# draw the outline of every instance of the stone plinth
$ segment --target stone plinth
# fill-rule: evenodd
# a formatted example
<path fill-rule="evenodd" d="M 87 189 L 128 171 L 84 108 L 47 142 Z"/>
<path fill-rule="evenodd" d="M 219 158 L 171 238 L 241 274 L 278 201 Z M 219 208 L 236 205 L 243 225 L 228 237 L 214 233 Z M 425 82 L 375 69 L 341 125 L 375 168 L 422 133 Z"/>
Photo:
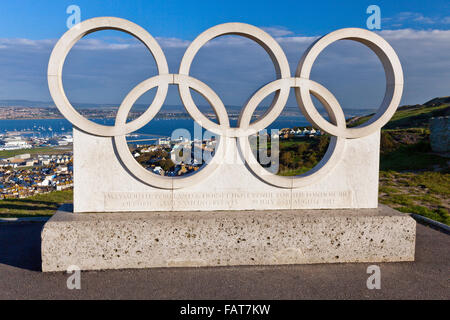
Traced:
<path fill-rule="evenodd" d="M 303 264 L 348 262 L 389 262 L 414 260 L 416 224 L 413 218 L 382 205 L 378 209 L 289 210 L 247 211 L 169 212 L 72 214 L 72 209 L 58 211 L 46 224 L 42 232 L 42 268 L 43 272 L 64 271 L 73 264 L 84 270 L 172 267 Z"/>

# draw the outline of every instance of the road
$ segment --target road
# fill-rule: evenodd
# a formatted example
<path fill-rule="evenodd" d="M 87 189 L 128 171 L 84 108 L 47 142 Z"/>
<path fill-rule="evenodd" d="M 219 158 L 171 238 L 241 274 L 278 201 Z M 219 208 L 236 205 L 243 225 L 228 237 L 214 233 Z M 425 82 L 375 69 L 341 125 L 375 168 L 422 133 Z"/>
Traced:
<path fill-rule="evenodd" d="M 450 299 L 450 236 L 418 224 L 417 229 L 416 261 L 411 263 L 381 263 L 381 290 L 367 290 L 366 281 L 369 276 L 366 272 L 369 264 L 335 264 L 278 266 L 199 268 L 93 271 L 81 273 L 81 290 L 68 290 L 66 284 L 68 275 L 64 273 L 43 274 L 40 270 L 40 233 L 43 223 L 0 224 L 0 299 L 222 299 L 226 300 L 241 299 Z"/>

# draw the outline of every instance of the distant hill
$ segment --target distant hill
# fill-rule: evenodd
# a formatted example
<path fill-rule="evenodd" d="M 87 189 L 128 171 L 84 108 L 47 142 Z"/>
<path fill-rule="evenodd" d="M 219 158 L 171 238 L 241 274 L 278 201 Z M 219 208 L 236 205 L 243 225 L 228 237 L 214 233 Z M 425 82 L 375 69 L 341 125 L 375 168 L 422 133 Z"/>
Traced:
<path fill-rule="evenodd" d="M 385 128 L 390 127 L 393 121 L 398 117 L 403 117 L 402 112 L 412 113 L 421 112 L 416 110 L 426 107 L 429 108 L 426 112 L 430 112 L 435 109 L 437 110 L 441 108 L 443 104 L 450 105 L 450 97 L 434 98 L 422 105 L 406 106 L 400 107 L 392 120 Z M 39 108 L 56 108 L 53 102 L 24 100 L 0 100 L 0 107 L 9 107 L 14 106 L 18 107 Z M 374 114 L 367 115 L 367 113 L 375 111 L 373 108 L 346 108 L 345 113 L 352 116 L 348 121 L 348 126 L 356 126 L 365 121 Z M 118 108 L 119 104 L 79 103 L 75 102 L 71 104 L 78 110 L 84 109 L 89 110 L 95 109 L 100 110 Z M 303 117 L 297 105 L 286 105 L 281 115 L 287 117 Z M 170 113 L 186 113 L 185 108 L 181 105 L 165 105 L 162 107 L 161 112 Z M 243 107 L 234 105 L 226 105 L 227 114 L 239 114 Z M 133 111 L 145 111 L 150 105 L 141 103 L 133 105 Z M 206 113 L 210 113 L 213 111 L 212 106 L 199 104 L 198 107 L 201 112 Z M 265 105 L 261 105 L 256 109 L 255 116 L 263 114 L 269 107 Z M 318 109 L 324 117 L 328 116 L 327 111 Z M 441 115 L 438 111 L 434 116 Z M 419 119 L 419 122 L 424 122 Z"/>
<path fill-rule="evenodd" d="M 34 107 L 43 108 L 54 107 L 54 104 L 51 102 L 38 101 L 20 100 L 0 100 L 0 107 L 18 106 L 23 107 Z"/>
<path fill-rule="evenodd" d="M 50 108 L 56 107 L 53 102 L 38 101 L 24 100 L 0 100 L 0 107 L 9 107 L 13 106 L 22 107 Z M 71 104 L 78 109 L 100 109 L 117 108 L 120 104 L 108 104 L 86 103 L 79 103 L 75 102 Z M 163 105 L 163 111 L 168 112 L 185 112 L 184 107 L 179 105 Z M 133 106 L 133 110 L 142 111 L 146 110 L 149 106 L 149 104 L 136 104 Z M 209 106 L 200 105 L 199 108 L 202 112 L 212 111 L 212 108 Z M 227 110 L 237 112 L 242 108 L 239 106 L 227 106 Z"/>
<path fill-rule="evenodd" d="M 390 121 L 390 122 L 383 127 L 385 129 L 419 128 L 427 128 L 431 117 L 450 116 L 450 97 L 437 97 L 423 104 L 400 106 Z M 353 117 L 347 120 L 348 127 L 355 127 L 367 121 L 373 114 L 360 117 Z"/>
<path fill-rule="evenodd" d="M 431 106 L 436 106 L 444 104 L 450 104 L 450 96 L 445 97 L 435 98 L 425 103 L 424 104 L 424 105 Z"/>

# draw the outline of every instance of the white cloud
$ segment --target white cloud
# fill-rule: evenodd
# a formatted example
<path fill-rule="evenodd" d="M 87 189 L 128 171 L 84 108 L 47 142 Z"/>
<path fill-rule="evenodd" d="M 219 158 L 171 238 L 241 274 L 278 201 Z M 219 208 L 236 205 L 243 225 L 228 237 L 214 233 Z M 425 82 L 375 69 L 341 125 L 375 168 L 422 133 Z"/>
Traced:
<path fill-rule="evenodd" d="M 161 47 L 172 48 L 186 48 L 189 46 L 190 42 L 191 41 L 184 40 L 177 38 L 170 38 L 156 37 L 156 39 L 160 45 Z"/>
<path fill-rule="evenodd" d="M 395 40 L 393 41 L 400 40 L 404 41 L 411 40 L 422 40 L 426 41 L 428 40 L 434 42 L 440 43 L 442 41 L 450 40 L 450 30 L 425 30 L 403 29 L 397 30 L 382 30 L 378 33 L 383 37 L 389 40 Z"/>
<path fill-rule="evenodd" d="M 294 36 L 290 37 L 280 37 L 275 39 L 281 44 L 290 44 L 288 43 L 295 44 L 293 43 L 302 44 L 309 44 L 311 43 L 319 37 L 315 37 L 297 36 Z"/>
<path fill-rule="evenodd" d="M 47 39 L 43 40 L 34 40 L 22 38 L 0 38 L 0 45 L 4 48 L 25 47 L 42 48 L 50 46 L 55 44 L 56 42 L 55 40 L 51 40 Z"/>
<path fill-rule="evenodd" d="M 450 24 L 450 16 L 434 16 L 432 17 L 423 15 L 423 14 L 418 12 L 404 11 L 406 12 L 401 12 L 394 16 L 390 17 L 386 17 L 382 18 L 382 23 L 390 27 L 401 27 L 405 25 L 411 25 L 413 22 L 417 25 L 427 25 L 432 26 L 430 25 Z"/>
<path fill-rule="evenodd" d="M 293 35 L 293 32 L 290 30 L 284 27 L 277 26 L 275 27 L 262 27 L 262 29 L 274 37 L 280 37 L 289 36 Z"/>
<path fill-rule="evenodd" d="M 432 17 L 427 17 L 420 13 L 414 12 L 402 12 L 397 15 L 396 20 L 401 21 L 409 20 L 427 24 L 431 24 L 435 23 L 435 19 L 431 18 Z"/>

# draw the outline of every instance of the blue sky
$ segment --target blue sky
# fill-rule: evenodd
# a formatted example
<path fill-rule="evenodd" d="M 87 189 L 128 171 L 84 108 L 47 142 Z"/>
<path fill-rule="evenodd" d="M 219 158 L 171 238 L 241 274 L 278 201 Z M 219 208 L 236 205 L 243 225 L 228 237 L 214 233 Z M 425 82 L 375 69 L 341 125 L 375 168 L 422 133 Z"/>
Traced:
<path fill-rule="evenodd" d="M 235 21 L 248 23 L 258 26 L 282 26 L 299 35 L 318 35 L 349 26 L 365 28 L 367 16 L 365 12 L 367 7 L 372 4 L 380 6 L 383 18 L 392 18 L 403 12 L 416 12 L 427 18 L 436 20 L 450 15 L 450 2 L 441 0 L 423 1 L 414 0 L 402 1 L 327 1 L 320 0 L 312 1 L 241 1 L 201 0 L 183 1 L 163 0 L 159 1 L 149 0 L 39 0 L 19 0 L 15 1 L 2 1 L 0 15 L 0 28 L 2 37 L 23 37 L 31 39 L 58 38 L 65 31 L 66 9 L 70 4 L 77 4 L 82 10 L 82 20 L 100 16 L 115 16 L 131 20 L 149 30 L 152 34 L 162 37 L 178 37 L 183 39 L 192 40 L 205 29 L 220 23 Z M 403 27 L 407 26 L 420 28 L 425 27 L 420 21 L 404 21 Z M 448 24 L 438 23 L 434 27 L 448 27 Z"/>
<path fill-rule="evenodd" d="M 74 4 L 80 6 L 82 20 L 99 16 L 115 16 L 128 19 L 142 26 L 159 41 L 167 57 L 171 72 L 176 72 L 183 53 L 190 41 L 206 29 L 220 23 L 229 22 L 244 22 L 263 28 L 278 40 L 287 54 L 292 74 L 303 52 L 316 38 L 339 28 L 350 27 L 366 28 L 366 8 L 373 3 L 381 8 L 382 25 L 380 33 L 397 51 L 405 71 L 405 91 L 402 104 L 422 103 L 431 98 L 450 94 L 450 2 L 437 0 L 429 1 L 211 1 L 195 1 L 67 0 L 17 0 L 0 3 L 0 99 L 50 100 L 45 75 L 49 56 L 54 43 L 66 31 L 67 7 Z M 68 96 L 73 102 L 119 103 L 134 86 L 155 74 L 155 67 L 151 57 L 141 45 L 128 36 L 115 32 L 102 32 L 97 35 L 90 35 L 76 46 L 66 61 L 64 82 Z M 193 65 L 192 74 L 212 87 L 227 104 L 239 105 L 245 102 L 257 88 L 274 79 L 273 68 L 265 52 L 251 41 L 232 37 L 224 37 L 212 41 L 211 45 L 201 50 Z M 323 84 L 334 93 L 344 108 L 375 107 L 382 101 L 384 86 L 383 71 L 376 57 L 366 48 L 358 44 L 342 41 L 326 50 L 319 58 L 311 78 Z M 175 90 L 171 90 L 167 104 L 180 103 Z M 151 101 L 150 94 L 139 102 Z M 295 103 L 291 97 L 289 104 Z"/>

